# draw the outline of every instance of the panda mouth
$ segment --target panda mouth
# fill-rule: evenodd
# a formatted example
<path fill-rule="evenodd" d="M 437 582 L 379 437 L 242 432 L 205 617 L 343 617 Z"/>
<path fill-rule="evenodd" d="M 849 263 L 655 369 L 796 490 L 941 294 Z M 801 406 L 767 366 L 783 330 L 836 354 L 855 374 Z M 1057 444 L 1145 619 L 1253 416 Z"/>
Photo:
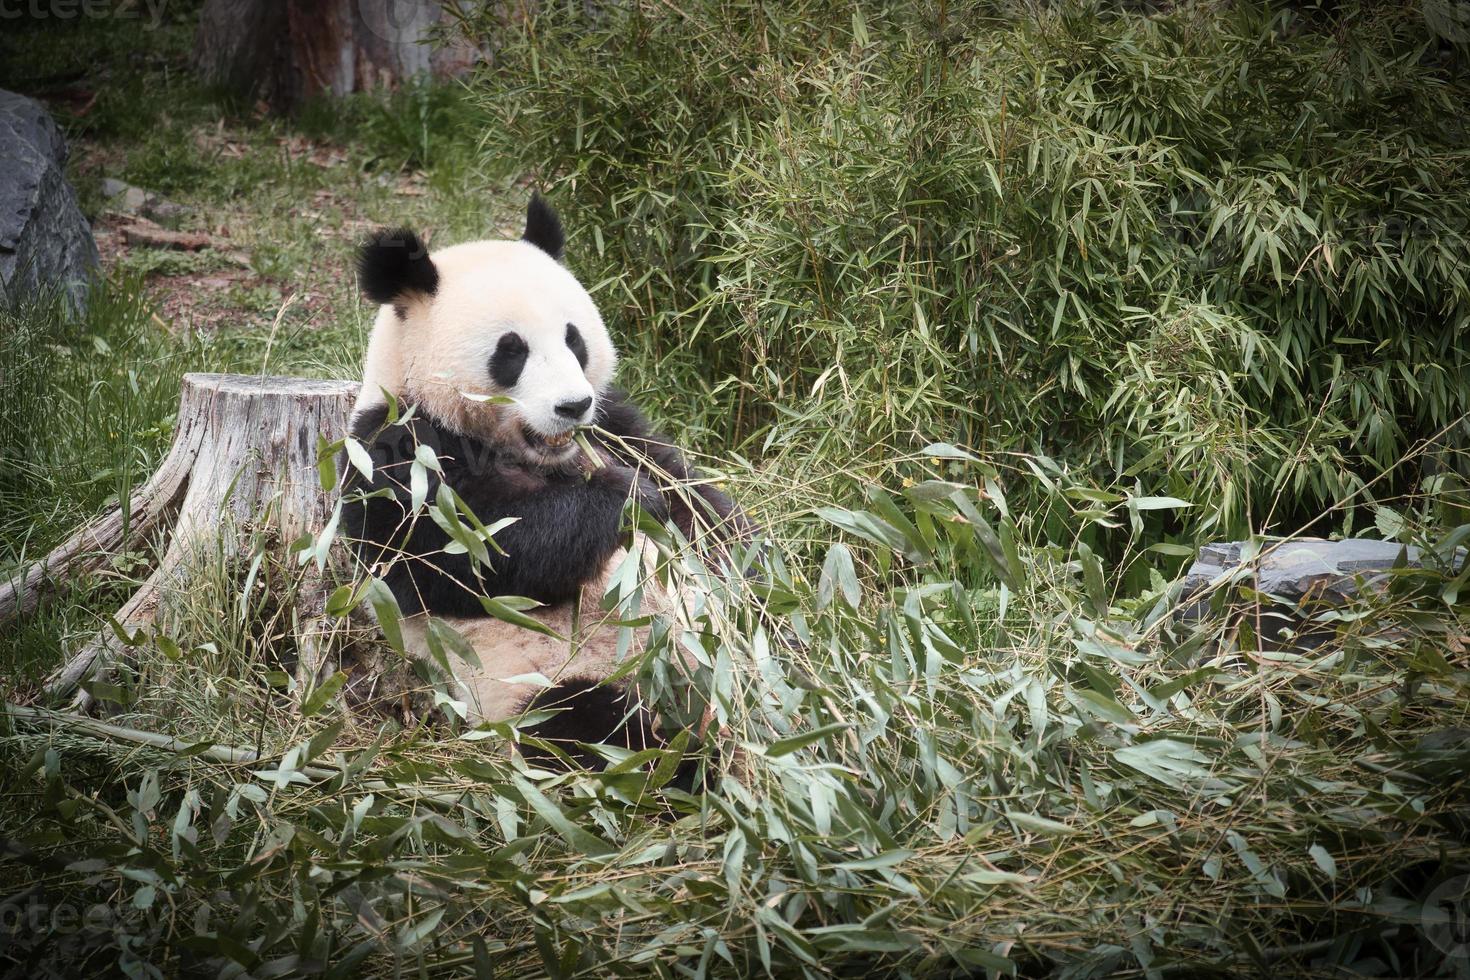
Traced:
<path fill-rule="evenodd" d="M 572 444 L 575 434 L 575 429 L 570 429 L 553 436 L 545 436 L 527 425 L 522 425 L 522 434 L 527 444 L 535 448 L 557 451 L 565 449 Z"/>

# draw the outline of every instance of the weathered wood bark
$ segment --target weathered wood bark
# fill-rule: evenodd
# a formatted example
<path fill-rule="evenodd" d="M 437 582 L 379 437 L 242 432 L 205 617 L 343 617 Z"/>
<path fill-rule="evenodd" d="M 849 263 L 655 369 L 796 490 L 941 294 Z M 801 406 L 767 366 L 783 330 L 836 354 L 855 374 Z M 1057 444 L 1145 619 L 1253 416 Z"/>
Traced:
<path fill-rule="evenodd" d="M 358 385 L 351 382 L 191 373 L 184 377 L 174 445 L 158 474 L 129 501 L 134 535 L 156 532 L 172 514 L 167 547 L 157 568 L 117 613 L 116 620 L 130 633 L 153 622 L 163 589 L 187 588 L 187 575 L 203 548 L 235 548 L 244 531 L 267 526 L 283 544 L 322 529 L 332 510 L 335 495 L 322 492 L 317 469 L 318 436 L 333 442 L 342 435 Z M 120 509 L 89 525 L 28 572 L 0 596 L 0 621 L 32 606 L 44 584 L 93 567 L 122 542 Z M 80 648 L 47 681 L 48 692 L 61 698 L 76 692 L 75 705 L 86 710 L 92 698 L 78 686 L 118 656 L 122 644 L 110 628 Z M 307 620 L 320 615 L 325 596 L 309 585 L 298 594 Z"/>
<path fill-rule="evenodd" d="M 479 53 L 467 42 L 431 43 L 435 32 L 448 16 L 445 6 L 461 0 L 206 0 L 195 40 L 194 62 L 205 81 L 263 101 L 278 111 L 291 111 L 310 98 L 389 87 L 415 77 L 448 77 L 460 74 L 479 59 Z"/>

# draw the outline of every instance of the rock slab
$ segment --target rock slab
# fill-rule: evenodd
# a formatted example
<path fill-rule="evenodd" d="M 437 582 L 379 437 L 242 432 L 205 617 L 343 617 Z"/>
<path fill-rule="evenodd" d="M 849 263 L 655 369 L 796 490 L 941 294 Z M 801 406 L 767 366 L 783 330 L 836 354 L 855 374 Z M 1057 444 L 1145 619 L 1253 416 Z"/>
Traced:
<path fill-rule="evenodd" d="M 1366 539 L 1347 539 L 1336 541 L 1321 539 L 1299 539 L 1280 543 L 1257 542 L 1258 557 L 1253 562 L 1255 569 L 1253 588 L 1260 592 L 1293 600 L 1316 598 L 1345 601 L 1358 593 L 1357 577 L 1365 577 L 1370 582 L 1383 579 L 1394 566 L 1405 546 L 1392 542 Z M 1183 580 L 1186 596 L 1195 593 L 1223 574 L 1241 566 L 1247 542 L 1221 542 L 1204 546 Z M 1409 547 L 1406 556 L 1409 567 L 1421 567 L 1420 549 Z"/>
<path fill-rule="evenodd" d="M 1366 539 L 1329 540 L 1306 538 L 1282 542 L 1224 542 L 1204 545 L 1182 581 L 1180 620 L 1197 621 L 1209 615 L 1211 584 L 1224 581 L 1223 577 L 1247 564 L 1251 570 L 1237 581 L 1270 598 L 1259 610 L 1261 640 L 1266 648 L 1277 648 L 1303 627 L 1303 620 L 1317 607 L 1342 605 L 1364 591 L 1386 588 L 1392 570 L 1403 557 L 1406 567 L 1424 567 L 1421 550 L 1386 541 Z M 1310 631 L 1296 637 L 1295 645 L 1312 645 L 1315 638 Z M 1248 546 L 1255 547 L 1255 557 L 1244 561 Z M 1464 555 L 1456 555 L 1456 564 L 1462 564 Z"/>
<path fill-rule="evenodd" d="M 0 302 L 11 302 L 61 289 L 77 308 L 84 302 L 88 283 L 100 260 L 91 230 L 63 173 L 68 153 L 63 133 L 44 108 L 33 99 L 0 89 Z"/>
<path fill-rule="evenodd" d="M 101 185 L 102 195 L 112 207 L 131 214 L 136 214 L 157 221 L 175 221 L 189 214 L 189 208 L 147 190 L 113 178 L 105 178 Z"/>

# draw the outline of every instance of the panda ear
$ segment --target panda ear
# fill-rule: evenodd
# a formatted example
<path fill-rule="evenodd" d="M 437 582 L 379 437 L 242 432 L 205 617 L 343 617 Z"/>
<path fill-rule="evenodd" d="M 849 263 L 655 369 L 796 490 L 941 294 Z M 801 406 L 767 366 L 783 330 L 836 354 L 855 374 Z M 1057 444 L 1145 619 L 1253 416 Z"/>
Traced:
<path fill-rule="evenodd" d="M 432 296 L 437 290 L 439 275 L 422 240 L 408 228 L 381 230 L 372 235 L 359 249 L 357 260 L 359 285 L 364 295 L 378 304 L 393 303 L 414 294 Z"/>
<path fill-rule="evenodd" d="M 556 212 L 541 196 L 538 192 L 533 192 L 527 208 L 526 223 L 523 240 L 545 252 L 553 258 L 559 261 L 563 258 L 565 240 L 561 222 Z"/>

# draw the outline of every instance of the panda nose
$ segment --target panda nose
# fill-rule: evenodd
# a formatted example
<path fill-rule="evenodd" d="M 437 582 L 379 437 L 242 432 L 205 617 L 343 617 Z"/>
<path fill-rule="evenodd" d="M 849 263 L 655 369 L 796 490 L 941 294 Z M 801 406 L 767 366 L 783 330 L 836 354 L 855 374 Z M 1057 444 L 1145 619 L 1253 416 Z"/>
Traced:
<path fill-rule="evenodd" d="M 592 405 L 593 398 L 589 396 L 580 400 L 563 402 L 555 405 L 555 413 L 560 417 L 572 420 L 579 420 L 583 418 Z"/>

